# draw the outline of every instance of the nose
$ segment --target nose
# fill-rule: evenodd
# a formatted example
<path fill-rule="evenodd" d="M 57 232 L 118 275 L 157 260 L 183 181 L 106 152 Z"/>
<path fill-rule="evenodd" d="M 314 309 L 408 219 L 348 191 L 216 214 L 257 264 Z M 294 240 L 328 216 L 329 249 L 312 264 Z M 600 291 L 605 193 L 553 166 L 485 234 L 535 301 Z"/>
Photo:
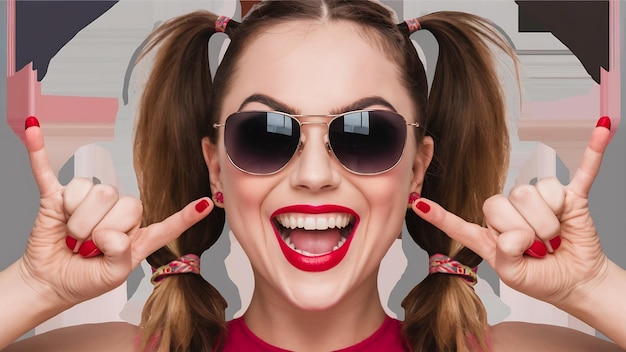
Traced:
<path fill-rule="evenodd" d="M 310 125 L 302 131 L 303 135 L 300 148 L 295 157 L 296 164 L 290 176 L 292 187 L 317 192 L 332 189 L 338 186 L 340 182 L 340 176 L 327 143 L 326 134 L 327 130 L 326 125 Z"/>

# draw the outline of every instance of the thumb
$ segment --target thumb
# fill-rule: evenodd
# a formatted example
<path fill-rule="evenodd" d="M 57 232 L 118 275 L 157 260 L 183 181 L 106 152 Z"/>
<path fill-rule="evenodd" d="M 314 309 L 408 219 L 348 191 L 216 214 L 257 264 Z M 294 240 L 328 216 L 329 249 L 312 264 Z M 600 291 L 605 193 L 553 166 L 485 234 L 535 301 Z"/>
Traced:
<path fill-rule="evenodd" d="M 214 206 L 213 202 L 207 196 L 188 204 L 184 208 L 158 223 L 155 223 L 139 230 L 136 236 L 136 241 L 133 245 L 134 258 L 137 262 L 132 264 L 137 266 L 139 262 L 158 249 L 177 238 L 184 232 L 207 216 L 213 210 Z"/>
<path fill-rule="evenodd" d="M 130 239 L 125 233 L 109 229 L 98 229 L 92 233 L 92 238 L 94 246 L 103 254 L 104 265 L 108 267 L 110 274 L 119 273 L 119 277 L 116 275 L 109 276 L 109 279 L 116 280 L 115 284 L 119 284 L 127 278 L 129 272 L 135 266 L 132 266 L 130 252 L 131 252 Z"/>
<path fill-rule="evenodd" d="M 533 245 L 533 241 L 536 241 L 534 233 L 523 229 L 518 229 L 501 233 L 497 239 L 497 252 L 498 274 L 504 281 L 508 283 L 509 278 L 519 278 L 520 273 L 526 272 L 523 269 L 526 264 L 527 259 L 524 253 Z"/>
<path fill-rule="evenodd" d="M 489 262 L 494 257 L 495 251 L 495 244 L 492 237 L 485 228 L 473 223 L 468 222 L 456 215 L 448 211 L 435 202 L 424 198 L 419 198 L 412 206 L 413 211 L 424 220 L 446 233 L 449 237 L 467 247 Z"/>

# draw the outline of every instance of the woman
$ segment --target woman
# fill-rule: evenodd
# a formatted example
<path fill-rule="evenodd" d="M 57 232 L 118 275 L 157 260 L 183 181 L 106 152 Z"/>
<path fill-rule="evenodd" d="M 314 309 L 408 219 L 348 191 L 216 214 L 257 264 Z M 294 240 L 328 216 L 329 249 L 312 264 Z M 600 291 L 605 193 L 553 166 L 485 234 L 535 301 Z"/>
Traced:
<path fill-rule="evenodd" d="M 157 48 L 153 71 L 142 98 L 135 142 L 135 159 L 143 206 L 131 198 L 119 198 L 111 188 L 76 180 L 61 188 L 47 165 L 38 127 L 27 128 L 27 140 L 35 176 L 42 194 L 42 206 L 25 256 L 1 276 L 1 283 L 14 283 L 0 298 L 21 302 L 6 315 L 19 325 L 1 335 L 4 345 L 52 314 L 117 286 L 145 256 L 155 269 L 153 293 L 146 304 L 140 327 L 112 324 L 67 328 L 15 344 L 12 348 L 108 350 L 209 351 L 331 351 L 434 351 L 563 349 L 618 349 L 613 345 L 568 329 L 510 323 L 488 328 L 483 307 L 471 286 L 476 281 L 473 269 L 484 257 L 510 286 L 565 309 L 593 325 L 625 348 L 618 317 L 607 305 L 616 303 L 620 286 L 626 285 L 625 273 L 602 254 L 585 201 L 608 139 L 609 120 L 601 118 L 579 172 L 567 188 L 550 180 L 514 190 L 509 198 L 491 195 L 500 192 L 506 168 L 508 145 L 503 98 L 497 81 L 491 46 L 512 54 L 510 49 L 482 18 L 460 13 L 439 13 L 398 24 L 389 11 L 378 3 L 362 1 L 312 1 L 262 2 L 240 23 L 205 12 L 196 12 L 165 23 L 150 36 L 145 53 Z M 225 216 L 252 264 L 256 285 L 250 305 L 243 318 L 224 322 L 225 299 L 198 274 L 198 258 L 220 235 Z M 384 315 L 375 284 L 381 259 L 400 232 L 405 220 L 411 236 L 429 253 L 432 273 L 405 298 L 406 320 L 401 323 Z M 440 45 L 437 69 L 429 96 L 424 69 L 408 36 L 419 28 L 431 31 Z M 213 79 L 210 75 L 207 54 L 209 38 L 216 32 L 226 32 L 232 41 Z M 560 268 L 577 268 L 576 277 Z"/>

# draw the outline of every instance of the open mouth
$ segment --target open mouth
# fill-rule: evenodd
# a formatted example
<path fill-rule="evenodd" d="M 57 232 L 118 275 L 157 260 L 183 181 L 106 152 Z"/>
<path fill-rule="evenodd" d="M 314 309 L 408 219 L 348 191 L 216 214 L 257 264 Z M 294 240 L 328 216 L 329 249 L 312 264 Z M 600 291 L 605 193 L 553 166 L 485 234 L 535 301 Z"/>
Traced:
<path fill-rule="evenodd" d="M 345 256 L 352 239 L 353 234 L 358 223 L 358 218 L 355 212 L 347 208 L 336 206 L 328 205 L 326 206 L 292 206 L 278 210 L 271 217 L 273 226 L 282 251 L 288 261 L 298 269 L 306 271 L 324 271 L 336 266 Z"/>
<path fill-rule="evenodd" d="M 355 219 L 353 215 L 344 213 L 314 214 L 284 213 L 275 217 L 276 226 L 283 241 L 292 249 L 301 254 L 308 256 L 317 256 L 326 254 L 339 249 L 345 244 L 354 227 Z"/>

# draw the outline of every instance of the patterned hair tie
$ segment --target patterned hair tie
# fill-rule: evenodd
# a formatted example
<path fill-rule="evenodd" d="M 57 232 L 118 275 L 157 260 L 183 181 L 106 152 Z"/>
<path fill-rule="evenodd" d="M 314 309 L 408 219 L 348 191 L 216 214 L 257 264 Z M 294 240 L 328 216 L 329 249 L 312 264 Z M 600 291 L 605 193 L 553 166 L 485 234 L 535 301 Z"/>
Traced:
<path fill-rule="evenodd" d="M 219 16 L 216 21 L 215 24 L 215 28 L 216 32 L 226 33 L 226 28 L 228 24 L 231 20 L 232 19 L 226 16 Z"/>
<path fill-rule="evenodd" d="M 405 21 L 406 24 L 408 28 L 409 34 L 413 33 L 421 29 L 421 26 L 417 18 L 413 18 Z"/>
<path fill-rule="evenodd" d="M 155 284 L 170 275 L 189 273 L 200 274 L 200 259 L 197 255 L 193 254 L 187 254 L 160 267 L 156 269 L 152 268 L 153 273 L 151 279 L 151 283 Z"/>
<path fill-rule="evenodd" d="M 439 273 L 457 275 L 461 276 L 462 279 L 470 285 L 473 286 L 478 282 L 477 273 L 477 268 L 471 268 L 442 254 L 435 254 L 429 257 L 430 266 L 429 267 L 429 273 L 432 274 Z"/>

